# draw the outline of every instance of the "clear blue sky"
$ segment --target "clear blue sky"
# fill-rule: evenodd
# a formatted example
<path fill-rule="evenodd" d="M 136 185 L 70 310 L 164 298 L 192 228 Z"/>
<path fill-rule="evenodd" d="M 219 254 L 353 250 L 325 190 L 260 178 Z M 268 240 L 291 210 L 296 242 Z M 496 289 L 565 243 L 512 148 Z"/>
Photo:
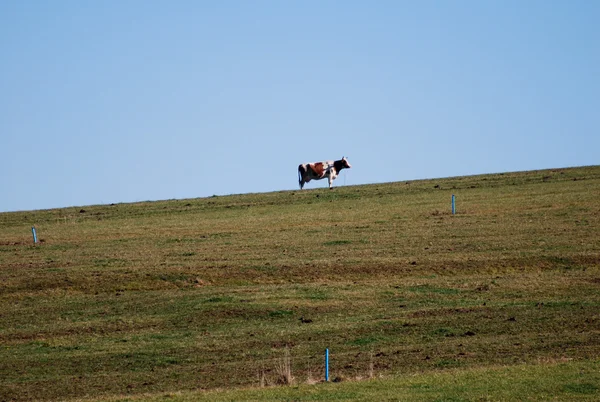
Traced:
<path fill-rule="evenodd" d="M 0 211 L 8 211 L 296 189 L 298 163 L 347 157 L 353 166 L 334 182 L 336 186 L 498 172 L 600 164 L 600 0 L 415 1 L 226 1 L 79 1 L 0 1 Z M 327 187 L 326 181 L 308 183 L 307 188 Z"/>

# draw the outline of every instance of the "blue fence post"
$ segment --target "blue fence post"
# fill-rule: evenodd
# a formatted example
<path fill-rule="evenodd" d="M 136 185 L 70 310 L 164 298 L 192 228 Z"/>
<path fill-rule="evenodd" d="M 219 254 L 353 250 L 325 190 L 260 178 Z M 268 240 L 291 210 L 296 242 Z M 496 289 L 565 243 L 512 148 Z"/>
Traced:
<path fill-rule="evenodd" d="M 329 349 L 327 348 L 325 352 L 325 381 L 328 382 L 329 380 Z"/>
<path fill-rule="evenodd" d="M 455 208 L 455 196 L 456 195 L 452 194 L 452 214 L 454 215 L 456 211 Z"/>
<path fill-rule="evenodd" d="M 33 242 L 36 243 L 37 243 L 37 236 L 35 227 L 32 227 Z"/>

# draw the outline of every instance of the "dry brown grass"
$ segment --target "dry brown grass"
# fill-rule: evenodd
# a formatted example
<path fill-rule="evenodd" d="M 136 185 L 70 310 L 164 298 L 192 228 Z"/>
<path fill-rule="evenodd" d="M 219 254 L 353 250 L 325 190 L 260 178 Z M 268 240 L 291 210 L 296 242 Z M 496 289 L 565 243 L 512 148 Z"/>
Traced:
<path fill-rule="evenodd" d="M 294 380 L 292 373 L 291 364 L 291 360 L 289 348 L 286 347 L 284 350 L 284 355 L 281 359 L 276 362 L 276 367 L 275 367 L 277 375 L 275 383 L 281 385 L 289 385 L 293 384 Z"/>

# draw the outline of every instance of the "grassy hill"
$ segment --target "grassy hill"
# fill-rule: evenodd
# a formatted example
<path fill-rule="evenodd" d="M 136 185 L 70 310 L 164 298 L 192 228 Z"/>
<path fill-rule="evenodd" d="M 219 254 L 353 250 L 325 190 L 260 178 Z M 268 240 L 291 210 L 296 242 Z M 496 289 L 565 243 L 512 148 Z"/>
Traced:
<path fill-rule="evenodd" d="M 128 204 L 105 205 L 0 214 L 0 400 L 39 400 L 143 398 L 194 400 L 199 399 L 388 399 L 401 394 L 403 399 L 430 400 L 449 395 L 458 399 L 508 399 L 519 397 L 600 398 L 600 166 L 343 187 Z M 336 383 L 322 384 L 324 348 L 331 352 L 330 376 Z M 450 214 L 451 194 L 456 194 L 457 215 Z M 32 244 L 31 225 L 36 227 L 40 243 Z M 287 382 L 291 373 L 293 386 L 268 387 Z"/>

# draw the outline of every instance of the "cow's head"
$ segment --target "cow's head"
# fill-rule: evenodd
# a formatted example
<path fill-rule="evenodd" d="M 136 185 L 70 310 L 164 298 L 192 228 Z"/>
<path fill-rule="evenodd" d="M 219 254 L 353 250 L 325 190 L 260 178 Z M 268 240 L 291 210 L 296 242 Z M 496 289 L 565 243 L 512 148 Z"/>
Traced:
<path fill-rule="evenodd" d="M 342 160 L 341 160 L 343 164 L 343 168 L 351 168 L 351 166 L 346 157 L 342 157 Z"/>

